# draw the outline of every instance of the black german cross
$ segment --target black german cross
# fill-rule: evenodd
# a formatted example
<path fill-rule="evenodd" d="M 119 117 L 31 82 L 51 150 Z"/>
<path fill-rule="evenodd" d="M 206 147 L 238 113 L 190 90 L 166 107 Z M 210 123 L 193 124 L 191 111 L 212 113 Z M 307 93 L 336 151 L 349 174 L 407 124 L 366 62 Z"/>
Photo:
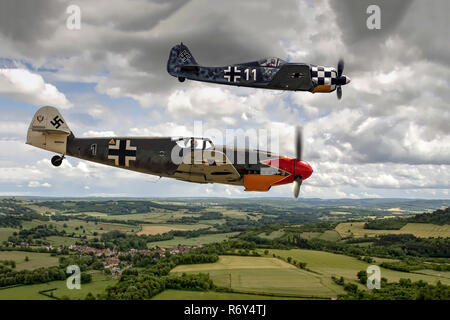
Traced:
<path fill-rule="evenodd" d="M 240 72 L 241 72 L 238 67 L 234 66 L 235 67 L 229 66 L 228 67 L 228 68 L 224 70 L 224 78 L 227 79 L 228 82 L 236 82 L 241 76 L 240 77 Z"/>
<path fill-rule="evenodd" d="M 116 161 L 116 165 L 123 166 L 128 166 L 128 161 L 131 160 L 135 160 L 136 158 L 136 147 L 134 147 L 130 146 L 130 140 L 120 140 L 119 143 L 119 147 L 117 148 L 113 148 L 117 146 L 115 145 L 110 145 L 109 147 L 108 154 L 108 158 Z"/>

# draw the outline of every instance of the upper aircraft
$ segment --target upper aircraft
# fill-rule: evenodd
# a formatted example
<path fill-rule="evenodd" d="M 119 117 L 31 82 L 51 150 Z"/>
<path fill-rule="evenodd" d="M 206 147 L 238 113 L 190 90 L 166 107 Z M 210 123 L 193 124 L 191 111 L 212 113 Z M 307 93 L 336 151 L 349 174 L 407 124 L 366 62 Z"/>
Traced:
<path fill-rule="evenodd" d="M 279 58 L 272 57 L 250 62 L 235 64 L 222 67 L 207 67 L 198 65 L 188 47 L 182 43 L 175 46 L 171 49 L 167 66 L 168 73 L 182 82 L 186 79 L 230 85 L 269 89 L 282 90 L 320 92 L 332 92 L 336 90 L 338 99 L 342 98 L 342 91 L 341 86 L 350 83 L 350 78 L 343 74 L 344 66 L 344 62 L 341 58 L 338 63 L 337 70 L 333 67 L 320 66 L 304 63 L 289 63 Z"/>

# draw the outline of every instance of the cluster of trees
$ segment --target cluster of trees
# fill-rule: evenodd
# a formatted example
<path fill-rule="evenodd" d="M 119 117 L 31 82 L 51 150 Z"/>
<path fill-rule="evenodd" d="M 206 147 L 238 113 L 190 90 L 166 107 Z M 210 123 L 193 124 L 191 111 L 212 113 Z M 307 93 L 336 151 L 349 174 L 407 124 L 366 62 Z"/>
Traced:
<path fill-rule="evenodd" d="M 155 255 L 144 255 L 139 253 L 135 253 L 137 254 L 131 255 L 132 254 L 121 256 L 120 255 L 120 260 L 126 262 L 133 265 L 134 267 L 138 267 L 143 268 L 156 264 L 158 257 Z"/>
<path fill-rule="evenodd" d="M 207 274 L 193 274 L 173 275 L 169 271 L 178 265 L 185 264 L 213 263 L 218 261 L 220 254 L 236 254 L 236 251 L 249 252 L 256 249 L 256 244 L 239 240 L 235 240 L 209 244 L 181 255 L 167 255 L 158 259 L 151 257 L 138 254 L 131 256 L 125 257 L 124 260 L 132 261 L 134 267 L 124 270 L 120 279 L 117 284 L 107 288 L 105 293 L 97 296 L 100 299 L 148 299 L 166 289 L 210 290 L 217 289 Z M 92 294 L 88 298 L 93 299 Z"/>
<path fill-rule="evenodd" d="M 196 238 L 202 235 L 209 234 L 214 234 L 221 233 L 221 231 L 217 230 L 211 230 L 208 226 L 207 228 L 203 228 L 194 230 L 173 230 L 168 232 L 167 234 L 174 236 L 176 236 L 188 238 Z"/>
<path fill-rule="evenodd" d="M 138 300 L 150 298 L 166 289 L 210 290 L 216 288 L 208 275 L 202 274 L 197 274 L 169 275 L 171 269 L 180 264 L 207 263 L 217 262 L 218 258 L 218 254 L 212 254 L 202 253 L 201 250 L 193 250 L 194 252 L 181 255 L 170 255 L 154 261 L 154 263 L 142 270 L 134 268 L 126 269 L 123 273 L 118 283 L 107 288 L 105 293 L 97 296 L 100 299 L 131 299 Z"/>
<path fill-rule="evenodd" d="M 101 235 L 100 239 L 96 238 L 91 240 L 90 245 L 97 248 L 109 248 L 121 251 L 126 251 L 132 249 L 147 249 L 147 243 L 168 240 L 174 239 L 175 236 L 190 238 L 194 238 L 206 234 L 215 234 L 224 232 L 219 230 L 212 230 L 209 228 L 202 228 L 195 230 L 173 230 L 162 234 L 152 235 L 145 235 L 127 234 L 117 230 L 110 231 Z"/>
<path fill-rule="evenodd" d="M 165 290 L 165 278 L 150 274 L 140 274 L 142 275 L 132 276 L 130 275 L 126 277 L 122 276 L 120 281 L 114 285 L 106 288 L 106 292 L 97 296 L 98 299 L 115 300 L 139 300 L 148 299 Z"/>
<path fill-rule="evenodd" d="M 214 254 L 218 255 L 231 254 L 235 253 L 236 251 L 243 250 L 252 251 L 256 250 L 257 246 L 254 242 L 250 242 L 241 240 L 229 240 L 227 241 L 223 241 L 219 243 L 212 243 L 208 244 L 201 248 L 195 249 L 194 252 L 207 254 Z"/>
<path fill-rule="evenodd" d="M 131 249 L 146 249 L 148 242 L 168 240 L 173 239 L 173 234 L 163 233 L 165 234 L 151 235 L 145 235 L 127 234 L 117 230 L 113 230 L 108 232 L 101 235 L 100 238 L 94 238 L 90 239 L 88 245 L 95 248 L 102 249 L 108 248 L 117 250 L 122 251 L 127 251 Z"/>
<path fill-rule="evenodd" d="M 33 270 L 25 270 L 17 271 L 4 265 L 0 265 L 0 287 L 10 286 L 15 285 L 23 284 L 24 285 L 43 283 L 56 280 L 62 280 L 66 279 L 66 275 L 63 269 L 59 267 L 40 268 Z"/>
<path fill-rule="evenodd" d="M 66 257 L 60 257 L 60 265 L 47 268 L 40 268 L 32 270 L 19 270 L 21 271 L 14 270 L 15 266 L 15 261 L 3 261 L 0 264 L 0 287 L 3 287 L 17 285 L 27 285 L 43 283 L 59 280 L 64 280 L 70 275 L 65 272 L 67 265 L 76 264 L 80 266 L 81 271 L 84 271 L 91 269 L 103 269 L 103 264 L 94 257 L 86 256 L 70 256 Z M 81 282 L 83 284 L 91 282 L 92 278 L 91 274 L 85 272 L 81 272 Z"/>
<path fill-rule="evenodd" d="M 145 236 L 140 236 L 133 234 L 126 234 L 117 230 L 114 230 L 109 232 L 102 234 L 100 239 L 104 242 L 104 246 L 107 248 L 113 248 L 120 251 L 127 251 L 131 249 L 147 249 L 147 240 Z"/>
<path fill-rule="evenodd" d="M 423 257 L 437 257 L 450 258 L 450 238 L 418 238 L 412 235 L 404 234 L 397 235 L 394 234 L 390 235 L 381 235 L 374 243 L 375 246 L 383 246 L 387 248 L 388 252 L 394 255 L 401 255 Z"/>
<path fill-rule="evenodd" d="M 67 255 L 69 254 L 69 250 L 67 248 L 59 250 L 59 249 L 54 248 L 50 250 L 49 250 L 44 247 L 14 247 L 0 246 L 0 251 L 17 251 L 28 252 L 45 253 L 49 253 L 53 256 L 62 255 Z"/>
<path fill-rule="evenodd" d="M 254 226 L 256 227 L 249 228 L 240 235 L 241 238 L 252 238 L 257 237 L 261 234 L 263 233 L 267 235 L 269 235 L 273 232 L 283 228 L 284 227 L 280 224 L 263 224 L 265 225 Z"/>
<path fill-rule="evenodd" d="M 22 229 L 18 232 L 14 232 L 13 235 L 8 238 L 8 242 L 18 245 L 23 242 L 31 244 L 45 244 L 45 241 L 40 240 L 44 239 L 49 236 L 62 236 L 66 235 L 65 230 L 59 231 L 52 225 L 47 225 L 39 225 L 33 228 L 29 229 Z"/>
<path fill-rule="evenodd" d="M 0 216 L 0 227 L 11 227 L 16 228 L 21 227 L 23 221 L 30 221 L 34 219 L 43 221 L 47 221 L 50 219 L 46 216 L 42 215 L 38 213 L 34 210 L 25 206 L 19 201 L 12 199 L 4 199 L 0 201 L 0 212 L 4 214 Z"/>
<path fill-rule="evenodd" d="M 308 240 L 304 239 L 301 234 L 305 232 L 323 232 L 329 230 L 333 230 L 337 224 L 336 222 L 318 222 L 297 226 L 277 224 L 269 224 L 248 229 L 239 235 L 240 240 L 256 243 L 258 246 L 270 248 L 285 249 L 296 247 L 307 248 L 311 248 L 308 244 Z M 265 238 L 260 236 L 261 233 L 270 234 L 271 232 L 282 229 L 283 229 L 284 235 L 274 239 Z"/>
<path fill-rule="evenodd" d="M 86 215 L 82 214 L 77 216 L 77 220 L 78 219 L 88 222 L 101 223 L 123 224 L 137 226 L 142 224 L 146 224 L 150 222 L 142 220 L 131 220 L 125 219 L 127 220 L 121 219 L 105 219 L 94 216 Z"/>
<path fill-rule="evenodd" d="M 204 212 L 200 212 L 200 216 L 184 216 L 178 219 L 173 219 L 166 221 L 169 223 L 181 223 L 192 224 L 200 222 L 202 220 L 214 220 L 221 219 L 225 216 L 220 212 L 206 211 Z"/>
<path fill-rule="evenodd" d="M 284 231 L 287 232 L 299 233 L 308 232 L 320 232 L 320 233 L 324 232 L 328 230 L 332 230 L 337 226 L 338 222 L 315 222 L 317 223 L 312 223 L 299 226 L 288 226 L 284 228 Z"/>
<path fill-rule="evenodd" d="M 426 223 L 435 224 L 439 225 L 450 224 L 450 207 L 443 210 L 439 209 L 431 213 L 426 213 L 418 214 L 413 217 L 404 218 L 400 217 L 387 219 L 378 219 L 365 223 L 364 227 L 365 229 L 386 230 L 399 230 L 408 223 Z"/>
<path fill-rule="evenodd" d="M 448 264 L 426 263 L 418 259 L 403 259 L 405 260 L 390 262 L 383 262 L 380 266 L 388 269 L 405 272 L 411 272 L 417 270 L 430 269 L 438 271 L 450 271 L 450 264 Z"/>
<path fill-rule="evenodd" d="M 393 218 L 389 219 L 378 219 L 367 222 L 363 225 L 365 229 L 380 230 L 399 230 L 407 224 L 407 223 L 406 219 L 400 219 Z"/>
<path fill-rule="evenodd" d="M 7 267 L 9 266 L 11 268 L 15 268 L 16 266 L 16 262 L 13 260 L 2 260 L 1 259 L 0 264 L 3 265 Z"/>
<path fill-rule="evenodd" d="M 439 225 L 450 224 L 450 207 L 447 208 L 443 210 L 439 209 L 431 213 L 426 213 L 420 214 L 408 219 L 409 222 L 424 223 L 428 223 L 435 224 Z"/>
<path fill-rule="evenodd" d="M 423 258 L 446 258 L 450 257 L 450 238 L 417 238 L 412 235 L 383 235 L 378 238 L 370 240 L 374 241 L 373 245 L 363 246 L 351 245 L 351 243 L 331 241 L 316 238 L 310 239 L 303 239 L 300 234 L 293 234 L 285 239 L 266 240 L 271 246 L 283 244 L 289 247 L 296 247 L 306 249 L 325 251 L 357 257 L 364 256 L 375 256 L 393 258 L 422 257 Z"/>
<path fill-rule="evenodd" d="M 181 276 L 177 275 L 169 275 L 165 280 L 165 285 L 166 289 L 179 289 L 177 290 L 186 289 L 200 291 L 205 291 L 214 289 L 215 287 L 212 280 L 210 279 L 208 274 L 187 274 L 183 273 Z"/>
<path fill-rule="evenodd" d="M 438 282 L 435 285 L 427 283 L 421 280 L 416 282 L 414 282 L 409 279 L 400 279 L 399 282 L 389 282 L 384 278 L 381 279 L 381 284 L 380 289 L 365 290 L 361 289 L 355 284 L 347 282 L 342 278 L 338 279 L 333 277 L 334 282 L 344 287 L 346 293 L 342 295 L 339 295 L 338 299 L 351 300 L 450 300 L 450 286 Z M 367 273 L 364 271 L 360 271 L 357 275 L 361 284 L 366 284 L 367 280 Z"/>
<path fill-rule="evenodd" d="M 35 203 L 35 205 L 51 208 L 59 211 L 72 213 L 95 212 L 99 212 L 114 215 L 118 215 L 140 213 L 146 213 L 150 212 L 154 209 L 162 209 L 170 211 L 176 211 L 180 209 L 180 206 L 167 204 L 160 204 L 153 201 L 142 200 L 137 200 L 133 201 L 129 200 L 119 200 L 83 201 L 77 201 L 70 200 L 66 201 L 40 201 Z"/>
<path fill-rule="evenodd" d="M 307 264 L 306 262 L 298 261 L 289 256 L 286 259 L 283 257 L 274 253 L 273 252 L 272 256 L 280 260 L 283 260 L 301 269 L 307 270 L 311 272 L 315 272 L 310 269 L 307 268 Z M 270 252 L 266 249 L 264 252 L 265 255 L 268 255 L 269 253 Z"/>
<path fill-rule="evenodd" d="M 59 258 L 59 266 L 65 270 L 69 265 L 78 265 L 81 271 L 92 270 L 102 270 L 104 269 L 102 260 L 94 255 L 85 255 L 71 254 L 73 255 L 61 256 Z"/>

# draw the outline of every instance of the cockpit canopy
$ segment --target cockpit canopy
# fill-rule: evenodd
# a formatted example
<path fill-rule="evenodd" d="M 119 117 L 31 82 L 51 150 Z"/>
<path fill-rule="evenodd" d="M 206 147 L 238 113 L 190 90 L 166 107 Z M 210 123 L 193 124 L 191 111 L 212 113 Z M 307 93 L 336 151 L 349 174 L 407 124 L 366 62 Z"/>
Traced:
<path fill-rule="evenodd" d="M 197 150 L 205 150 L 214 148 L 214 144 L 213 143 L 210 139 L 206 138 L 184 137 L 180 137 L 178 138 L 172 138 L 172 140 L 176 141 L 177 145 L 182 148 L 189 148 Z"/>
<path fill-rule="evenodd" d="M 268 57 L 258 61 L 258 64 L 262 67 L 279 67 L 287 62 L 277 57 Z"/>

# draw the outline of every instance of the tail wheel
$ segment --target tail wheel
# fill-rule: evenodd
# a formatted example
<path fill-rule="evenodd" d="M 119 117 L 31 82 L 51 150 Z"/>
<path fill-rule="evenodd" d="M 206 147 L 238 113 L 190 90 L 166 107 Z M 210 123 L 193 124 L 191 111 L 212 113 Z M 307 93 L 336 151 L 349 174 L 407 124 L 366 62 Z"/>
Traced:
<path fill-rule="evenodd" d="M 56 167 L 60 166 L 62 163 L 63 158 L 65 157 L 61 156 L 58 156 L 56 155 L 52 157 L 51 161 L 52 165 L 54 165 Z"/>
<path fill-rule="evenodd" d="M 178 77 L 179 82 L 184 82 L 185 81 L 185 77 Z"/>

